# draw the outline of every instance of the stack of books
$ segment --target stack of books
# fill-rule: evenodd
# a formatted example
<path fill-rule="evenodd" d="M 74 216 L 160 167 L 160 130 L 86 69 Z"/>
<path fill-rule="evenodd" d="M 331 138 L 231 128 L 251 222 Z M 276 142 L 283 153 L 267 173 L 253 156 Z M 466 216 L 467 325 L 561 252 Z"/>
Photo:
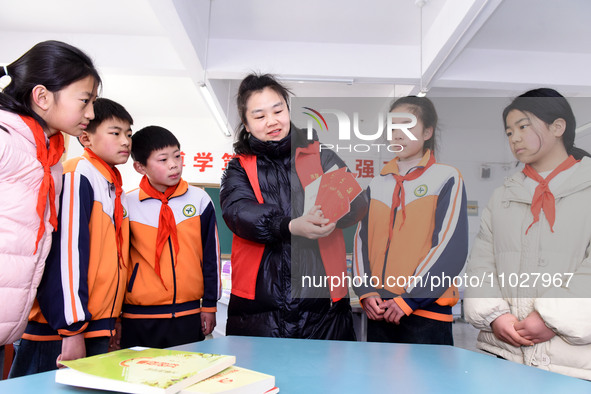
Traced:
<path fill-rule="evenodd" d="M 56 373 L 56 382 L 74 386 L 129 393 L 162 394 L 187 393 L 211 393 L 270 394 L 280 392 L 276 386 L 274 376 L 234 366 L 236 360 L 234 356 L 149 348 L 131 348 L 71 361 L 62 361 L 68 368 L 59 369 Z"/>

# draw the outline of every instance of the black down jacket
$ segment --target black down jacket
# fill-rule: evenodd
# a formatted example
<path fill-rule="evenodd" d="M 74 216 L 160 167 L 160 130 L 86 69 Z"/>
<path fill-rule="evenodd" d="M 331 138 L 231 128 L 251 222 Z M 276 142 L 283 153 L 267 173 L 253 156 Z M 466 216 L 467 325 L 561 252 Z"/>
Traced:
<path fill-rule="evenodd" d="M 317 241 L 291 235 L 288 228 L 289 220 L 303 215 L 304 191 L 296 173 L 293 158 L 296 147 L 309 145 L 305 131 L 298 129 L 292 124 L 290 134 L 279 142 L 263 142 L 251 136 L 249 140 L 250 146 L 257 158 L 257 168 L 260 187 L 264 203 L 259 205 L 245 171 L 236 158 L 230 161 L 221 182 L 220 199 L 224 220 L 233 233 L 243 238 L 264 244 L 265 248 L 257 276 L 255 299 L 249 300 L 232 294 L 229 302 L 226 334 L 232 335 L 355 340 L 350 303 L 348 297 L 333 304 L 330 299 L 328 288 L 301 287 L 302 275 L 324 277 L 325 273 Z M 369 205 L 364 191 L 351 203 L 351 211 L 336 224 L 340 228 L 350 227 L 363 218 Z M 344 167 L 344 163 L 332 150 L 321 150 L 321 163 L 325 172 L 333 166 Z"/>

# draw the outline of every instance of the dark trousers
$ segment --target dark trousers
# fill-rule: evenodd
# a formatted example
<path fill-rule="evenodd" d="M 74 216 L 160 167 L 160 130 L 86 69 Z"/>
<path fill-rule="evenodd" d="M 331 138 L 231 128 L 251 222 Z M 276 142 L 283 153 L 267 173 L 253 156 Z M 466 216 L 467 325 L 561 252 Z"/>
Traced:
<path fill-rule="evenodd" d="M 57 357 L 61 354 L 62 344 L 62 340 L 48 341 L 33 341 L 24 339 L 20 339 L 14 343 L 15 357 L 8 377 L 13 378 L 57 369 L 56 363 Z M 95 338 L 86 338 L 85 340 L 87 357 L 107 353 L 109 346 L 110 337 L 97 337 Z"/>
<path fill-rule="evenodd" d="M 137 319 L 121 318 L 121 348 L 126 348 L 136 346 L 140 346 L 156 348 L 165 348 L 204 340 L 204 335 L 201 328 L 201 313 L 180 317 L 161 319 Z"/>
<path fill-rule="evenodd" d="M 377 321 L 368 319 L 367 330 L 367 342 L 381 342 L 400 343 L 453 345 L 452 322 L 444 322 L 423 317 L 411 314 L 412 315 L 402 317 L 399 325 L 383 321 Z"/>

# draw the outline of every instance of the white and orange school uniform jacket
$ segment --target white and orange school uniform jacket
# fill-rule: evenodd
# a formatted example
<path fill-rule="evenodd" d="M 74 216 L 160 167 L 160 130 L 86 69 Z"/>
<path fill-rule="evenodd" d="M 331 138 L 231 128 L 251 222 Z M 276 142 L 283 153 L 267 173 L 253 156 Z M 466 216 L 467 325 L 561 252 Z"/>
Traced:
<path fill-rule="evenodd" d="M 214 207 L 209 195 L 202 189 L 189 185 L 182 179 L 179 185 L 169 199 L 168 204 L 172 210 L 175 218 L 179 249 L 175 259 L 174 247 L 170 237 L 164 247 L 160 257 L 160 277 L 155 271 L 155 252 L 160 210 L 162 202 L 149 196 L 140 188 L 128 193 L 131 235 L 130 258 L 127 289 L 122 318 L 151 319 L 179 317 L 204 312 L 215 312 L 217 301 L 221 295 L 220 264 L 219 242 Z"/>
<path fill-rule="evenodd" d="M 29 317 L 29 322 L 22 338 L 30 340 L 55 340 L 83 332 L 86 338 L 113 335 L 116 318 L 120 315 L 125 290 L 126 270 L 129 246 L 129 223 L 125 193 L 120 197 L 125 212 L 122 224 L 123 240 L 122 248 L 124 261 L 118 261 L 115 226 L 113 221 L 115 202 L 115 187 L 107 170 L 85 152 L 82 156 L 64 162 L 63 186 L 60 210 L 58 217 L 58 230 L 54 235 L 51 251 L 46 262 L 45 272 L 38 291 L 37 299 Z"/>
<path fill-rule="evenodd" d="M 370 207 L 367 215 L 359 224 L 356 233 L 353 261 L 355 280 L 355 291 L 361 299 L 377 294 L 382 298 L 393 298 L 407 315 L 413 314 L 441 321 L 452 321 L 451 307 L 456 304 L 459 297 L 457 288 L 448 286 L 436 286 L 432 289 L 430 285 L 445 276 L 452 278 L 459 274 L 465 265 L 468 249 L 468 233 L 466 196 L 462 177 L 458 170 L 451 166 L 433 163 L 418 179 L 403 181 L 406 219 L 403 221 L 401 207 L 395 208 L 393 223 L 390 222 L 392 201 L 396 183 L 392 174 L 398 174 L 397 158 L 385 165 L 380 174 L 372 180 L 367 190 L 370 200 Z M 427 150 L 417 168 L 426 166 L 432 152 Z M 393 229 L 390 241 L 388 241 L 391 225 Z"/>

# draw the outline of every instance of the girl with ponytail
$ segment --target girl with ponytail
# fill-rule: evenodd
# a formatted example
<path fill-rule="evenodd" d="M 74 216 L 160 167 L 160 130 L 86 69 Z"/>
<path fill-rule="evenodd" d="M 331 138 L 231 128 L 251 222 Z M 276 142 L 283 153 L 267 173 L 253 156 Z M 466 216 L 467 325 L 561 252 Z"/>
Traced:
<path fill-rule="evenodd" d="M 89 57 L 77 48 L 59 41 L 45 41 L 37 44 L 11 64 L 0 66 L 0 77 L 9 82 L 0 93 L 0 191 L 0 288 L 0 298 L 6 301 L 0 311 L 0 345 L 11 343 L 21 337 L 43 273 L 45 261 L 51 246 L 52 232 L 57 226 L 58 202 L 62 184 L 62 167 L 60 159 L 64 151 L 64 140 L 61 132 L 77 137 L 82 134 L 90 120 L 94 118 L 93 106 L 100 80 L 98 73 Z"/>

